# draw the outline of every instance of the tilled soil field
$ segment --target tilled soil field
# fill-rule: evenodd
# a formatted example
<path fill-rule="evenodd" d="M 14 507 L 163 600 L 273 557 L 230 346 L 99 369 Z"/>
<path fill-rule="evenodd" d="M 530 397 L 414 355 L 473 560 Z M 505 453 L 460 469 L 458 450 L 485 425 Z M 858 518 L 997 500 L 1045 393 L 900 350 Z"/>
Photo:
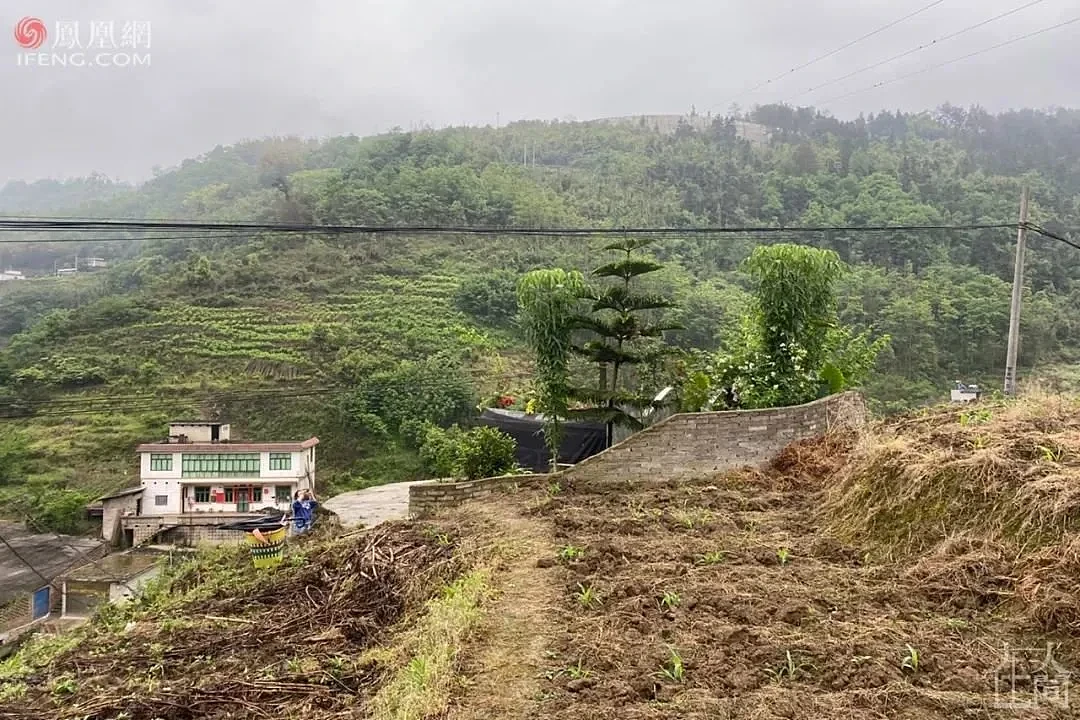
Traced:
<path fill-rule="evenodd" d="M 791 447 L 770 469 L 651 485 L 583 482 L 551 489 L 531 506 L 531 512 L 550 521 L 559 551 L 538 564 L 560 563 L 566 567 L 564 600 L 554 627 L 545 686 L 534 704 L 534 716 L 549 718 L 949 718 L 1076 717 L 1067 709 L 1068 669 L 1080 666 L 1077 642 L 1067 637 L 1048 638 L 1037 628 L 1018 627 L 983 593 L 947 592 L 926 579 L 926 558 L 912 557 L 908 563 L 874 564 L 861 548 L 834 541 L 817 527 L 822 484 L 847 450 L 840 440 Z M 1033 679 L 1045 664 L 1046 679 Z"/>

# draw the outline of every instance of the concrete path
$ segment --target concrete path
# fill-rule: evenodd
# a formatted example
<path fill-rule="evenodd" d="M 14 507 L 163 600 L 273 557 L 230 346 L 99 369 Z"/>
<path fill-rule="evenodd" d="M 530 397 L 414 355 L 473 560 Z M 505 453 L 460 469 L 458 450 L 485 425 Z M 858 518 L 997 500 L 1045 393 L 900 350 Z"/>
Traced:
<path fill-rule="evenodd" d="M 412 482 L 404 482 L 372 487 L 361 490 L 343 493 L 325 501 L 324 507 L 338 515 L 343 525 L 347 527 L 371 527 L 386 521 L 406 518 L 408 514 L 408 489 Z"/>

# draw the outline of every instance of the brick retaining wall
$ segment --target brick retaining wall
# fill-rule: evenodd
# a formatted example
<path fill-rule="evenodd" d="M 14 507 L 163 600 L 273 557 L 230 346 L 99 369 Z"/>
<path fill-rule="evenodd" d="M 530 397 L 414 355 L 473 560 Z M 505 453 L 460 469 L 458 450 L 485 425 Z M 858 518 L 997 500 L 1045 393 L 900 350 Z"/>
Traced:
<path fill-rule="evenodd" d="M 805 405 L 762 410 L 712 412 L 675 414 L 563 472 L 568 478 L 586 474 L 590 480 L 616 479 L 625 480 L 669 479 L 692 475 L 712 473 L 740 467 L 761 465 L 771 460 L 791 442 L 819 436 L 841 425 L 857 427 L 867 422 L 865 404 L 859 393 L 849 392 L 822 399 Z"/>
<path fill-rule="evenodd" d="M 755 466 L 769 462 L 789 443 L 822 435 L 838 426 L 859 427 L 866 422 L 867 415 L 864 400 L 858 393 L 848 392 L 799 406 L 761 410 L 691 413 L 675 414 L 559 474 L 567 479 L 583 475 L 592 480 L 632 480 L 667 479 L 718 472 L 748 465 Z M 541 474 L 494 478 L 456 483 L 431 481 L 410 486 L 410 515 L 422 517 L 442 508 L 485 496 L 515 483 L 522 485 L 540 481 L 551 476 Z"/>
<path fill-rule="evenodd" d="M 516 485 L 527 485 L 549 477 L 545 474 L 527 474 L 525 475 L 512 475 L 468 481 L 452 482 L 434 480 L 412 484 L 409 488 L 409 514 L 415 517 L 423 517 L 443 508 L 457 506 L 466 501 L 485 497 L 497 491 Z"/>

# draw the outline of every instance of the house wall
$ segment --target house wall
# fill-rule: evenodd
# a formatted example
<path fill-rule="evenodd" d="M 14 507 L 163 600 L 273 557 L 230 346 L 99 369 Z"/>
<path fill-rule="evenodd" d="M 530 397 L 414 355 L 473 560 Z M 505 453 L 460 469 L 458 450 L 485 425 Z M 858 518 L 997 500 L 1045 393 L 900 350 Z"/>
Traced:
<path fill-rule="evenodd" d="M 177 436 L 182 435 L 187 437 L 188 442 L 197 443 L 207 443 L 212 442 L 211 431 L 211 427 L 207 425 L 197 425 L 171 424 L 169 432 L 170 436 Z M 230 440 L 230 425 L 224 424 L 219 427 L 219 441 L 224 442 Z"/>
<path fill-rule="evenodd" d="M 236 512 L 236 503 L 194 503 L 194 485 L 211 487 L 212 495 L 227 486 L 248 485 L 264 487 L 263 501 L 248 504 L 254 511 L 267 507 L 285 509 L 286 505 L 279 506 L 274 500 L 274 486 L 279 485 L 290 485 L 292 493 L 299 488 L 312 487 L 315 469 L 315 448 L 290 453 L 292 457 L 290 470 L 270 470 L 270 452 L 260 452 L 260 475 L 256 478 L 182 478 L 183 451 L 172 452 L 172 466 L 170 470 L 151 470 L 151 455 L 161 453 L 141 453 L 140 464 L 141 483 L 145 489 L 142 497 L 143 514 L 172 514 L 195 511 L 217 511 Z M 222 445 L 220 453 L 230 453 L 228 445 Z M 165 497 L 165 504 L 157 505 L 158 496 Z M 103 533 L 106 526 L 103 521 Z"/>
<path fill-rule="evenodd" d="M 461 483 L 420 483 L 410 486 L 410 514 L 420 516 L 476 498 L 506 487 L 555 480 L 586 479 L 590 482 L 639 482 L 715 473 L 749 465 L 760 465 L 771 460 L 790 443 L 822 435 L 838 427 L 858 427 L 866 423 L 866 407 L 859 393 L 848 392 L 799 406 L 764 410 L 676 414 L 556 475 L 511 476 Z"/>
<path fill-rule="evenodd" d="M 129 579 L 122 583 L 118 582 L 114 582 L 109 586 L 108 601 L 119 604 L 123 603 L 131 599 L 144 585 L 155 577 L 160 574 L 161 570 L 160 566 L 153 566 L 145 571 Z"/>
<path fill-rule="evenodd" d="M 121 519 L 127 513 L 134 515 L 139 501 L 146 493 L 142 494 L 132 494 L 117 498 L 102 501 L 102 539 L 111 544 L 118 544 L 122 537 Z"/>
<path fill-rule="evenodd" d="M 249 500 L 247 512 L 258 511 L 265 508 L 287 510 L 291 505 L 291 498 L 299 486 L 298 478 L 285 478 L 273 480 L 247 480 L 225 481 L 218 479 L 208 479 L 204 481 L 184 481 L 183 486 L 183 513 L 216 512 L 239 512 L 237 502 L 217 502 L 218 492 L 224 493 L 225 487 L 245 486 L 262 487 L 262 498 L 258 501 Z M 195 502 L 195 487 L 210 487 L 211 502 Z M 276 489 L 280 486 L 289 488 L 289 500 L 280 503 L 276 502 Z"/>
<path fill-rule="evenodd" d="M 140 545 L 159 533 L 157 541 L 163 544 L 194 545 L 205 543 L 217 544 L 243 542 L 246 533 L 242 531 L 220 529 L 220 525 L 251 517 L 251 513 L 222 513 L 187 513 L 180 515 L 147 515 L 136 517 L 127 517 L 123 519 L 123 528 L 133 531 L 134 543 Z"/>
<path fill-rule="evenodd" d="M 144 479 L 142 483 L 144 487 L 144 493 L 142 497 L 142 510 L 144 514 L 153 513 L 157 514 L 170 513 L 179 513 L 181 509 L 182 485 L 179 479 Z M 159 498 L 164 498 L 164 504 L 158 504 Z"/>

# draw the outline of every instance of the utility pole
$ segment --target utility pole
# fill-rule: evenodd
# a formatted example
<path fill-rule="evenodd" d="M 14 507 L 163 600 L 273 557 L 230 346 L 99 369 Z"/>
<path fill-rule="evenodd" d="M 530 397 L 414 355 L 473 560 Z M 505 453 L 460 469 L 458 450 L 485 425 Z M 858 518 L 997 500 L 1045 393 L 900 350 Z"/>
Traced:
<path fill-rule="evenodd" d="M 1010 318 L 1004 386 L 1004 391 L 1007 396 L 1016 396 L 1016 369 L 1018 356 L 1020 312 L 1024 275 L 1024 259 L 1029 212 L 1030 188 L 1025 186 L 1022 192 L 1017 240 L 1011 301 Z"/>

